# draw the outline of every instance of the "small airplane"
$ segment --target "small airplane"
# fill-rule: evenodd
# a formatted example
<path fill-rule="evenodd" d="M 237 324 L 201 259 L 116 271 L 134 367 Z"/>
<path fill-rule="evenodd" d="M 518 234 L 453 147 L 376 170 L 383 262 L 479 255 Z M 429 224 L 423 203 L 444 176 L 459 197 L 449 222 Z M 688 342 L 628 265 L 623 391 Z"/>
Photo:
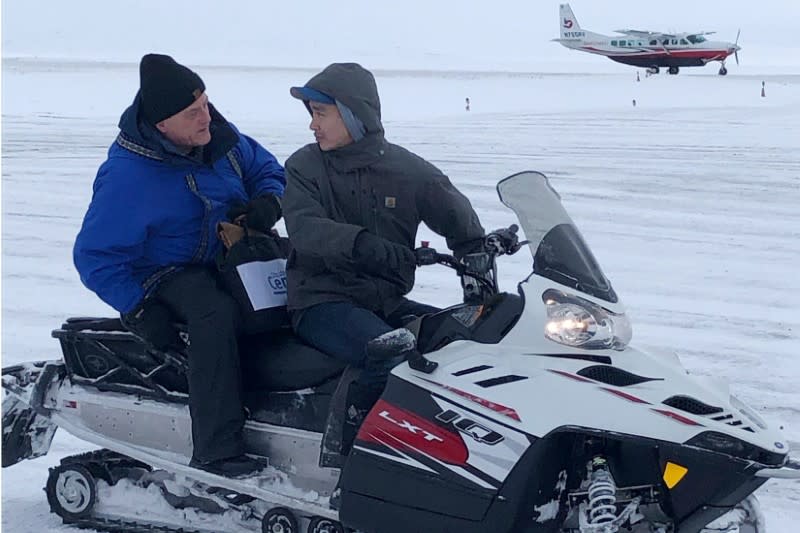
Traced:
<path fill-rule="evenodd" d="M 705 66 L 708 62 L 717 61 L 721 63 L 719 75 L 725 76 L 728 72 L 724 61 L 732 54 L 739 65 L 738 51 L 742 48 L 738 46 L 739 32 L 735 42 L 709 41 L 705 36 L 716 32 L 678 33 L 673 34 L 635 30 L 614 30 L 622 36 L 608 36 L 584 30 L 580 27 L 569 4 L 560 4 L 559 23 L 561 37 L 553 40 L 570 49 L 602 55 L 616 62 L 646 68 L 649 74 L 658 74 L 661 67 L 667 67 L 669 74 L 676 75 L 681 67 Z"/>

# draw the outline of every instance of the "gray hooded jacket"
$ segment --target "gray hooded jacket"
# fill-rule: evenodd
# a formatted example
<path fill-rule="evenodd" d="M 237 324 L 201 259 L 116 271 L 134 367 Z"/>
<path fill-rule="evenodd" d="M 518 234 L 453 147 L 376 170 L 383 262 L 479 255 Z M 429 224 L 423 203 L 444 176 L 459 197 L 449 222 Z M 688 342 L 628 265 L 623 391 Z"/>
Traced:
<path fill-rule="evenodd" d="M 371 73 L 357 64 L 331 64 L 305 84 L 330 96 L 348 107 L 364 124 L 366 133 L 363 139 L 338 149 L 323 152 L 316 143 L 307 145 L 293 154 L 285 163 L 287 185 L 283 200 L 283 212 L 289 237 L 294 247 L 287 264 L 288 306 L 292 312 L 327 302 L 350 302 L 384 315 L 391 313 L 413 287 L 415 265 L 408 264 L 395 271 L 372 274 L 358 268 L 354 258 L 354 244 L 359 233 L 366 231 L 414 250 L 420 221 L 445 238 L 449 247 L 457 253 L 467 251 L 484 237 L 484 231 L 468 199 L 457 190 L 440 170 L 420 157 L 384 139 L 377 86 Z"/>

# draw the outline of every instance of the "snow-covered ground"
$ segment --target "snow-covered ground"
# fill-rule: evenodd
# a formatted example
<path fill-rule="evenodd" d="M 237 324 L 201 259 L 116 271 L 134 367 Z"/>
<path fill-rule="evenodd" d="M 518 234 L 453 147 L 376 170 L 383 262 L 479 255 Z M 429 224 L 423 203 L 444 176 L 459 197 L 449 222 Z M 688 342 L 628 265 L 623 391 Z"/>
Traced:
<path fill-rule="evenodd" d="M 388 137 L 436 163 L 469 196 L 487 228 L 510 224 L 511 213 L 498 202 L 494 186 L 499 179 L 523 169 L 547 173 L 626 306 L 634 323 L 634 343 L 644 347 L 672 347 L 691 371 L 730 380 L 732 390 L 773 424 L 782 424 L 790 441 L 800 447 L 800 362 L 797 351 L 800 320 L 800 146 L 800 76 L 752 77 L 734 74 L 721 79 L 710 66 L 691 75 L 644 77 L 637 84 L 633 68 L 621 74 L 528 74 L 386 71 L 377 72 Z M 72 243 L 90 198 L 93 176 L 116 132 L 117 117 L 133 96 L 139 75 L 135 64 L 37 61 L 4 59 L 2 133 L 2 364 L 59 357 L 59 345 L 49 334 L 68 315 L 109 315 L 113 312 L 80 284 L 71 262 Z M 304 83 L 314 71 L 235 67 L 198 67 L 214 103 L 231 121 L 271 149 L 281 161 L 311 139 L 304 107 L 288 95 L 288 86 Z M 48 456 L 2 470 L 2 526 L 5 532 L 70 531 L 48 510 L 43 490 L 48 468 L 64 456 L 87 450 L 84 444 L 61 431 Z M 800 482 L 769 482 L 759 492 L 771 533 L 794 533 L 800 521 Z M 421 270 L 413 297 L 443 306 L 460 298 L 456 278 L 440 267 Z M 521 254 L 501 261 L 501 278 L 508 289 L 530 270 Z M 443 241 L 426 230 L 420 236 L 443 248 Z M 473 102 L 471 112 L 463 109 L 466 96 Z M 766 98 L 760 98 L 761 81 L 766 81 Z"/>

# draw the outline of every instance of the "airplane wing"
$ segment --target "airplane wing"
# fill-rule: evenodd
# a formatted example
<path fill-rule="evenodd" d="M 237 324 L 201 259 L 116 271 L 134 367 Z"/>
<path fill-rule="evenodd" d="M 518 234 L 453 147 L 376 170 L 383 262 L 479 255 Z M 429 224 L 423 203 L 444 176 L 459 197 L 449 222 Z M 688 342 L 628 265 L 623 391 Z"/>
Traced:
<path fill-rule="evenodd" d="M 615 32 L 635 37 L 645 38 L 649 38 L 653 37 L 658 38 L 664 37 L 669 38 L 674 38 L 678 36 L 672 34 L 657 32 L 640 30 L 624 29 L 619 30 L 615 30 Z"/>
<path fill-rule="evenodd" d="M 657 35 L 659 33 L 648 31 L 639 30 L 625 29 L 618 29 L 620 30 L 615 30 L 615 32 L 627 35 L 639 37 L 648 37 L 653 35 Z"/>

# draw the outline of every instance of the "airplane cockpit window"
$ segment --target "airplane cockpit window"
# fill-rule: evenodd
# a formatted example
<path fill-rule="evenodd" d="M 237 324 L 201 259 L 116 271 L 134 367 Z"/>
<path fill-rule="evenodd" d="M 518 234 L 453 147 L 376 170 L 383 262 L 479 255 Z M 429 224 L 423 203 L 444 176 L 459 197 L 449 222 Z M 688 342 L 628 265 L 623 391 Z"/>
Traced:
<path fill-rule="evenodd" d="M 701 43 L 706 41 L 705 37 L 701 35 L 689 35 L 686 37 L 691 43 L 696 44 Z"/>
<path fill-rule="evenodd" d="M 689 44 L 686 39 L 682 39 L 684 38 L 680 39 L 680 44 L 684 45 L 688 45 Z"/>
<path fill-rule="evenodd" d="M 672 39 L 671 44 L 673 45 L 677 45 L 678 43 L 677 39 Z"/>
<path fill-rule="evenodd" d="M 666 39 L 662 41 L 662 45 L 667 46 L 665 45 L 669 45 L 669 39 Z"/>

